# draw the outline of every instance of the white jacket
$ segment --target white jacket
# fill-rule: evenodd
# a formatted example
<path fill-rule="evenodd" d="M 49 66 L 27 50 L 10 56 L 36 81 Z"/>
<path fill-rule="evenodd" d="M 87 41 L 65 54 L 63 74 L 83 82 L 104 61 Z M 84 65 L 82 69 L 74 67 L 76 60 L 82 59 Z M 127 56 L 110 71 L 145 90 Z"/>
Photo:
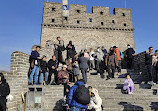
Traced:
<path fill-rule="evenodd" d="M 99 93 L 95 93 L 95 97 L 92 97 L 90 103 L 89 108 L 87 109 L 92 109 L 93 108 L 97 111 L 102 111 L 102 106 L 101 108 L 102 102 L 102 100 L 98 94 Z"/>

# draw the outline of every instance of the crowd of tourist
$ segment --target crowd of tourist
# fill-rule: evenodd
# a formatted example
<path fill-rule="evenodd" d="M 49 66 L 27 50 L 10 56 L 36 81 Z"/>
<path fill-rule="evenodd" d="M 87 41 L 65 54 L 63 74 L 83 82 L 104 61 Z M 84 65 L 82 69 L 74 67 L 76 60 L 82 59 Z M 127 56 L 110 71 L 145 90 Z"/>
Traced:
<path fill-rule="evenodd" d="M 71 40 L 65 48 L 64 41 L 59 37 L 57 37 L 57 43 L 54 44 L 55 49 L 54 54 L 51 59 L 47 63 L 47 59 L 46 55 L 40 56 L 40 51 L 41 47 L 36 45 L 36 50 L 32 51 L 29 61 L 30 63 L 30 67 L 28 75 L 29 79 L 28 84 L 31 85 L 57 85 L 61 84 L 64 85 L 64 98 L 67 98 L 66 102 L 71 110 L 72 111 L 102 111 L 103 109 L 102 103 L 102 99 L 100 98 L 98 90 L 89 86 L 86 88 L 85 84 L 87 84 L 87 72 L 94 70 L 96 70 L 97 74 L 104 75 L 104 71 L 108 72 L 107 80 L 115 78 L 115 73 L 117 70 L 117 75 L 121 75 L 122 63 L 120 62 L 126 58 L 127 65 L 127 69 L 132 69 L 133 60 L 135 52 L 133 48 L 128 44 L 127 49 L 123 54 L 117 46 L 109 47 L 111 48 L 107 51 L 103 46 L 96 49 L 90 48 L 89 51 L 87 49 L 81 50 L 78 54 L 74 46 Z M 148 74 L 149 75 L 148 84 L 154 85 L 154 84 L 158 83 L 158 51 L 157 49 L 153 55 L 153 48 L 149 46 L 149 50 L 145 54 L 145 63 Z M 0 110 L 6 111 L 6 104 L 7 100 L 6 97 L 10 94 L 10 89 L 8 84 L 5 79 L 3 74 L 0 72 Z M 129 73 L 128 75 L 127 73 L 123 88 L 129 94 L 133 94 L 134 88 L 134 83 Z M 63 59 L 62 51 L 67 50 L 66 60 Z M 70 89 L 70 83 L 74 83 L 74 84 Z M 59 67 L 59 64 L 62 64 L 62 68 Z M 52 81 L 52 75 L 54 75 L 54 79 Z M 69 90 L 67 93 L 67 88 Z M 82 73 L 82 78 L 81 76 Z"/>
<path fill-rule="evenodd" d="M 149 47 L 149 48 L 145 55 L 145 65 L 147 66 L 147 70 L 149 78 L 148 81 L 149 79 L 148 84 L 149 84 L 153 85 L 158 83 L 158 50 L 155 50 L 155 53 L 153 53 L 153 47 Z"/>
<path fill-rule="evenodd" d="M 54 54 L 53 56 L 52 54 L 52 59 L 49 60 L 47 64 L 46 60 L 46 56 L 44 54 L 41 58 L 39 52 L 41 47 L 37 46 L 35 51 L 32 51 L 30 58 L 30 66 L 29 81 L 29 85 L 36 84 L 34 85 L 42 84 L 44 84 L 43 83 L 47 85 L 51 84 L 52 85 L 63 84 L 71 82 L 77 82 L 77 81 L 82 78 L 85 84 L 87 83 L 87 72 L 92 71 L 90 70 L 95 70 L 102 75 L 103 75 L 106 70 L 108 73 L 107 80 L 114 78 L 115 69 L 117 69 L 119 76 L 121 73 L 121 62 L 123 58 L 124 60 L 124 54 L 120 51 L 118 47 L 116 46 L 111 47 L 108 52 L 103 46 L 96 49 L 89 48 L 89 53 L 87 49 L 81 50 L 78 54 L 77 52 L 74 45 L 73 44 L 70 40 L 66 47 L 64 46 L 64 42 L 60 37 L 56 37 L 58 42 L 54 44 L 55 49 Z M 128 68 L 131 68 L 133 55 L 135 53 L 134 49 L 129 46 L 128 44 L 128 48 L 126 52 L 127 58 Z M 65 49 L 67 51 L 66 60 L 63 59 L 63 57 L 62 53 Z M 59 70 L 59 62 L 63 65 L 61 70 Z M 51 77 L 52 79 L 52 74 L 54 74 L 54 79 L 52 83 Z M 82 77 L 80 75 L 82 72 Z"/>

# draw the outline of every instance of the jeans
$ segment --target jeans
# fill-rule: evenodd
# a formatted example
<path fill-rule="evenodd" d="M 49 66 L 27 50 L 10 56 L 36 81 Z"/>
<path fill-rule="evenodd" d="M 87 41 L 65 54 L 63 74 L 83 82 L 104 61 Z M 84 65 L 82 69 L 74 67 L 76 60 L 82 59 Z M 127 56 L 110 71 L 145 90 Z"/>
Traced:
<path fill-rule="evenodd" d="M 89 60 L 89 68 L 90 70 L 94 68 L 94 60 Z"/>
<path fill-rule="evenodd" d="M 121 60 L 119 60 L 118 63 L 118 67 L 117 68 L 119 73 L 121 73 L 121 67 L 122 69 L 121 64 Z"/>
<path fill-rule="evenodd" d="M 36 66 L 36 64 L 32 70 L 31 75 L 30 73 L 29 83 L 32 83 L 33 78 L 34 74 L 35 74 L 34 80 L 35 78 L 34 83 L 37 84 L 38 83 L 38 79 L 39 71 L 39 66 Z"/>
<path fill-rule="evenodd" d="M 43 75 L 44 77 L 44 81 L 47 82 L 48 80 L 48 72 L 44 72 L 46 73 L 41 73 L 40 76 L 39 81 L 40 85 L 43 81 Z"/>
<path fill-rule="evenodd" d="M 85 83 L 87 83 L 87 68 L 81 68 L 82 77 L 83 77 Z"/>
<path fill-rule="evenodd" d="M 96 67 L 97 71 L 101 70 L 100 69 L 101 60 L 97 60 Z"/>
<path fill-rule="evenodd" d="M 147 65 L 148 77 L 150 78 L 147 80 L 152 81 L 153 80 L 152 76 L 154 75 L 152 75 L 153 71 L 153 66 L 149 64 L 150 65 Z"/>
<path fill-rule="evenodd" d="M 115 68 L 116 67 L 112 65 L 108 65 L 108 78 L 114 78 Z"/>
<path fill-rule="evenodd" d="M 75 107 L 75 109 L 72 108 L 74 107 L 71 107 L 71 111 L 85 111 L 85 109 L 80 109 Z"/>

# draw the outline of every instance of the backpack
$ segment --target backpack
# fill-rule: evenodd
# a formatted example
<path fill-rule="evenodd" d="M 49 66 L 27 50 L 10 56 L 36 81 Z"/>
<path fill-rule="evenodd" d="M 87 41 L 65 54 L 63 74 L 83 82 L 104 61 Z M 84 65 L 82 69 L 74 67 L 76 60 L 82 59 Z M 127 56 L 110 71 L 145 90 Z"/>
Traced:
<path fill-rule="evenodd" d="M 124 55 L 120 50 L 120 56 L 123 60 L 124 59 Z"/>
<path fill-rule="evenodd" d="M 88 88 L 84 87 L 86 86 L 80 85 L 79 85 L 76 90 L 75 98 L 76 102 L 77 102 L 83 105 L 88 105 L 90 102 L 90 96 Z"/>

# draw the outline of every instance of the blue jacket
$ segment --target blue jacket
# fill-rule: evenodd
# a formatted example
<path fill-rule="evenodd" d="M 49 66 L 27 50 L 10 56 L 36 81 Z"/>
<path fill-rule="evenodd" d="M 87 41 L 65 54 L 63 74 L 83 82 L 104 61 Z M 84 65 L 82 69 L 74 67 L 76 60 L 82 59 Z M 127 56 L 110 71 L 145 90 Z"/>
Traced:
<path fill-rule="evenodd" d="M 37 57 L 40 57 L 40 54 L 36 51 L 32 51 L 31 54 L 31 59 L 33 59 L 37 60 Z"/>
<path fill-rule="evenodd" d="M 124 55 L 120 50 L 120 55 L 122 59 L 124 59 Z"/>
<path fill-rule="evenodd" d="M 74 107 L 78 108 L 87 109 L 88 107 L 88 105 L 83 105 L 79 103 L 77 103 L 74 97 L 76 92 L 76 90 L 79 84 L 80 85 L 84 85 L 85 86 L 83 82 L 79 81 L 77 81 L 74 86 L 72 86 L 69 92 L 68 97 L 68 103 L 69 107 Z"/>

